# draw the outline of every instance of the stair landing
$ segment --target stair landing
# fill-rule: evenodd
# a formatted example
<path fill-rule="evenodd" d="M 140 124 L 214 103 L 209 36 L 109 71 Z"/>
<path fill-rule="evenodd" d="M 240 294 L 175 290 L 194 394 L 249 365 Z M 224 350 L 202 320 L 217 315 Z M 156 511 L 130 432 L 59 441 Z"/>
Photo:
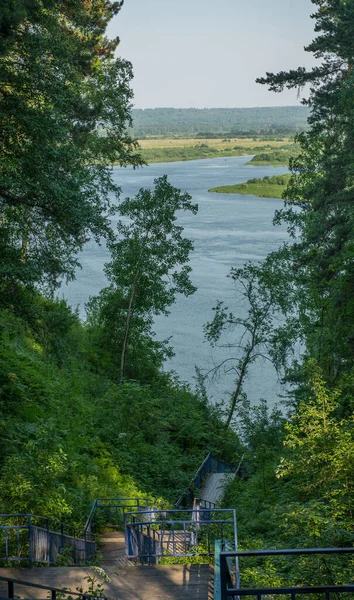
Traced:
<path fill-rule="evenodd" d="M 117 567 L 110 574 L 111 582 L 103 584 L 105 596 L 109 598 L 123 600 L 211 600 L 213 596 L 213 568 L 209 565 L 156 565 L 152 566 Z M 69 588 L 73 591 L 82 586 L 85 591 L 88 585 L 84 578 L 94 572 L 92 568 L 84 569 L 76 567 L 47 568 L 22 569 L 0 569 L 0 575 L 59 588 L 64 587 Z M 30 587 L 15 585 L 15 595 L 24 598 L 31 598 L 44 599 L 48 597 L 46 590 L 36 590 Z M 0 597 L 7 597 L 7 586 L 4 582 L 0 582 Z"/>

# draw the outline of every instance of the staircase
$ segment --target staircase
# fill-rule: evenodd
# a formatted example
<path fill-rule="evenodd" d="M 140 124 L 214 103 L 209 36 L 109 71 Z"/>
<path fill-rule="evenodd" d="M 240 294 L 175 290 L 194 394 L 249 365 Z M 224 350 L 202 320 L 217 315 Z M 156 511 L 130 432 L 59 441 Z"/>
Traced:
<path fill-rule="evenodd" d="M 47 598 L 49 591 L 53 600 L 61 587 L 74 590 L 87 588 L 86 576 L 95 574 L 92 568 L 80 568 L 80 564 L 86 562 L 86 555 L 91 558 L 96 551 L 94 536 L 95 524 L 105 524 L 111 529 L 101 534 L 99 552 L 102 556 L 102 567 L 109 577 L 111 582 L 103 584 L 106 596 L 123 600 L 213 600 L 213 567 L 208 564 L 213 553 L 213 540 L 208 531 L 211 525 L 215 528 L 229 525 L 232 531 L 236 531 L 235 510 L 229 513 L 213 507 L 220 497 L 224 478 L 231 476 L 227 466 L 207 455 L 191 484 L 196 490 L 196 479 L 205 486 L 206 505 L 174 510 L 159 510 L 149 508 L 146 501 L 135 498 L 108 498 L 95 500 L 86 523 L 82 532 L 68 531 L 66 527 L 29 515 L 0 515 L 8 520 L 0 522 L 0 559 L 27 564 L 42 562 L 49 566 L 56 562 L 61 549 L 69 544 L 73 546 L 72 559 L 77 566 L 68 567 L 0 569 L 0 598 L 14 598 L 14 585 L 16 585 L 16 595 L 23 597 L 34 597 L 33 585 L 36 599 Z M 202 542 L 205 564 L 158 564 L 161 559 L 194 556 L 202 553 L 198 547 Z M 188 490 L 183 501 L 183 505 L 194 500 L 192 493 Z M 5 540 L 5 554 L 1 547 L 1 539 Z M 13 547 L 7 543 L 10 538 L 13 543 Z M 23 547 L 29 550 L 23 554 Z M 86 593 L 85 599 L 90 600 Z"/>
<path fill-rule="evenodd" d="M 0 600 L 12 599 L 19 597 L 57 600 L 59 593 L 61 599 L 89 600 L 115 598 L 119 600 L 240 600 L 244 597 L 252 597 L 258 600 L 290 596 L 292 600 L 308 597 L 331 599 L 354 594 L 354 585 L 331 585 L 308 585 L 304 587 L 241 588 L 239 560 L 243 566 L 248 557 L 260 559 L 277 556 L 283 557 L 293 555 L 302 560 L 307 555 L 339 555 L 349 555 L 349 561 L 353 560 L 354 548 L 320 548 L 237 551 L 236 510 L 215 508 L 223 494 L 225 483 L 235 476 L 234 469 L 208 455 L 197 472 L 186 493 L 178 500 L 177 506 L 189 507 L 166 510 L 151 508 L 139 499 L 117 498 L 95 500 L 83 531 L 78 533 L 73 528 L 31 515 L 0 515 L 0 561 L 28 564 L 41 562 L 49 566 L 57 560 L 58 552 L 69 543 L 72 548 L 71 556 L 77 566 L 95 553 L 96 546 L 94 535 L 95 523 L 105 524 L 111 528 L 100 536 L 102 560 L 102 567 L 111 580 L 103 584 L 104 592 L 99 591 L 93 596 L 85 592 L 89 587 L 86 577 L 96 578 L 95 567 L 0 568 Z M 161 564 L 161 560 L 197 556 L 207 564 Z M 214 567 L 208 564 L 214 555 Z"/>
<path fill-rule="evenodd" d="M 209 453 L 206 457 L 191 481 L 187 490 L 176 502 L 176 508 L 192 506 L 196 497 L 202 502 L 206 503 L 206 508 L 215 507 L 222 499 L 224 492 L 225 485 L 235 477 L 236 473 L 236 469 L 223 461 L 216 459 Z"/>

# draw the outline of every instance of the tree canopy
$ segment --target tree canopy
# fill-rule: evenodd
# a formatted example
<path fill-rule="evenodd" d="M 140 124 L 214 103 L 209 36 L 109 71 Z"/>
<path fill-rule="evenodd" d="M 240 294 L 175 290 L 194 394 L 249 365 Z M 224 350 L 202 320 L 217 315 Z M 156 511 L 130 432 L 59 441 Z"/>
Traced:
<path fill-rule="evenodd" d="M 0 237 L 1 257 L 0 276 L 3 289 L 17 282 L 54 287 L 63 276 L 72 277 L 77 264 L 77 254 L 89 236 L 109 236 L 109 216 L 112 210 L 112 198 L 120 192 L 112 181 L 108 165 L 114 161 L 122 165 L 139 163 L 134 140 L 125 132 L 130 120 L 130 105 L 132 94 L 129 84 L 132 74 L 130 62 L 113 56 L 120 40 L 109 40 L 105 34 L 107 23 L 121 9 L 121 3 L 108 0 L 85 1 L 77 0 L 40 0 L 36 1 L 6 0 L 2 4 L 0 74 L 0 116 L 2 127 L 0 142 L 0 206 L 1 230 Z"/>
<path fill-rule="evenodd" d="M 121 383 L 125 377 L 127 354 L 134 355 L 143 347 L 146 354 L 148 348 L 154 351 L 154 360 L 159 364 L 158 356 L 162 357 L 164 344 L 153 342 L 151 330 L 154 316 L 162 313 L 168 315 L 168 307 L 174 303 L 177 294 L 190 295 L 196 291 L 190 277 L 189 255 L 193 248 L 193 242 L 183 236 L 183 227 L 177 223 L 177 212 L 182 211 L 190 211 L 195 215 L 199 207 L 191 203 L 191 196 L 175 188 L 167 181 L 167 176 L 155 180 L 155 186 L 153 190 L 142 188 L 134 198 L 127 198 L 119 205 L 119 213 L 123 218 L 117 225 L 117 239 L 109 243 L 112 259 L 106 266 L 105 270 L 111 285 L 107 288 L 103 289 L 98 297 L 91 300 L 89 307 L 90 322 L 98 324 L 105 343 L 112 348 L 115 355 L 115 373 L 120 362 L 119 377 Z"/>

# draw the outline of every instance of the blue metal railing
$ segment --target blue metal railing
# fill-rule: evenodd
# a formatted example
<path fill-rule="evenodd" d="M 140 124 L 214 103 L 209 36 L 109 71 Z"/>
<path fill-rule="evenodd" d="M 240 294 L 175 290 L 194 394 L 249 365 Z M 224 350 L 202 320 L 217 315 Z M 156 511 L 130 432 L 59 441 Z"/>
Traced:
<path fill-rule="evenodd" d="M 244 596 L 253 596 L 260 600 L 265 596 L 269 597 L 290 595 L 292 600 L 296 600 L 296 595 L 320 595 L 327 600 L 330 600 L 331 594 L 335 594 L 337 598 L 339 593 L 354 593 L 354 584 L 289 586 L 279 587 L 263 587 L 241 588 L 239 577 L 236 577 L 239 571 L 238 564 L 234 570 L 231 563 L 247 557 L 264 557 L 273 556 L 277 557 L 290 556 L 319 555 L 335 555 L 354 554 L 354 547 L 350 548 L 319 548 L 243 551 L 219 551 L 215 552 L 215 567 L 214 600 L 234 600 Z"/>
<path fill-rule="evenodd" d="M 218 473 L 235 472 L 235 467 L 215 458 L 209 453 L 204 460 L 191 481 L 186 492 L 180 496 L 175 505 L 177 509 L 181 505 L 192 505 L 194 497 L 194 489 L 200 489 L 206 477 L 211 473 Z"/>
<path fill-rule="evenodd" d="M 159 559 L 167 557 L 208 556 L 213 555 L 215 537 L 221 538 L 224 542 L 227 539 L 233 540 L 231 550 L 237 550 L 237 536 L 236 513 L 235 509 L 206 509 L 192 510 L 188 509 L 166 510 L 161 511 L 154 509 L 147 511 L 142 511 L 138 513 L 125 513 L 125 537 L 127 553 L 129 558 L 149 563 L 157 563 Z M 205 512 L 209 518 L 204 519 Z"/>
<path fill-rule="evenodd" d="M 2 576 L 0 576 L 0 585 L 3 581 L 7 588 L 7 594 L 6 599 L 12 600 L 19 597 L 15 594 L 15 586 L 34 588 L 36 590 L 43 590 L 49 592 L 51 600 L 57 600 L 57 596 L 61 599 L 68 597 L 68 600 L 73 597 L 78 599 L 87 600 L 92 600 L 97 599 L 97 595 L 92 595 L 88 593 L 80 592 L 73 592 L 65 588 L 60 589 L 35 583 Z M 100 596 L 100 600 L 109 600 L 104 596 Z M 1 598 L 4 598 L 3 594 Z"/>
<path fill-rule="evenodd" d="M 30 567 L 34 563 L 56 564 L 58 556 L 64 547 L 71 547 L 71 559 L 75 565 L 83 564 L 93 559 L 96 553 L 96 544 L 91 534 L 86 532 L 82 537 L 79 529 L 56 520 L 35 515 L 18 513 L 16 514 L 0 514 L 0 563 L 23 562 L 29 563 Z"/>
<path fill-rule="evenodd" d="M 94 530 L 96 522 L 101 520 L 106 525 L 116 528 L 123 527 L 125 523 L 124 517 L 125 513 L 134 511 L 139 512 L 148 509 L 148 500 L 140 498 L 117 497 L 115 498 L 103 498 L 95 499 L 93 503 L 87 520 L 83 529 L 83 535 L 88 534 L 92 534 Z"/>

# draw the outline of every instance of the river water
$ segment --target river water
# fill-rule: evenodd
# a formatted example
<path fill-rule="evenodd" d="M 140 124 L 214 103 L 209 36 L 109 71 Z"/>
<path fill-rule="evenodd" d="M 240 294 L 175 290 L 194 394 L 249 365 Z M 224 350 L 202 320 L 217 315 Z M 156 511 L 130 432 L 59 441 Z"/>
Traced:
<path fill-rule="evenodd" d="M 281 243 L 289 238 L 284 226 L 274 227 L 272 221 L 275 210 L 284 204 L 278 199 L 259 198 L 252 196 L 208 193 L 209 188 L 243 182 L 254 177 L 270 176 L 287 172 L 286 168 L 246 166 L 251 157 L 232 157 L 184 162 L 153 164 L 137 170 L 117 167 L 113 169 L 114 180 L 122 188 L 122 197 L 134 195 L 141 187 L 152 187 L 154 178 L 167 174 L 171 184 L 190 193 L 200 209 L 196 216 L 185 214 L 181 215 L 180 222 L 184 228 L 186 237 L 193 239 L 195 248 L 191 260 L 193 282 L 198 288 L 197 292 L 189 298 L 179 297 L 171 308 L 169 317 L 157 317 L 155 324 L 156 339 L 164 339 L 172 336 L 171 342 L 176 356 L 165 365 L 165 370 L 174 370 L 182 380 L 194 385 L 195 365 L 206 371 L 231 354 L 230 350 L 222 348 L 212 350 L 204 340 L 203 325 L 213 317 L 212 309 L 218 299 L 224 300 L 229 309 L 240 316 L 245 314 L 245 307 L 238 304 L 233 283 L 227 276 L 232 266 L 240 267 L 247 261 L 262 261 L 268 253 L 278 248 Z M 95 295 L 107 284 L 103 271 L 104 263 L 110 259 L 106 248 L 90 242 L 85 248 L 80 258 L 82 268 L 77 274 L 76 280 L 61 289 L 61 293 L 74 308 L 78 306 L 81 316 L 85 318 L 85 304 L 91 295 Z M 261 396 L 273 404 L 281 390 L 272 366 L 267 362 L 259 361 L 251 367 L 245 387 L 249 400 L 255 404 Z M 229 373 L 208 384 L 208 392 L 214 401 L 226 399 L 233 386 L 233 375 Z"/>

